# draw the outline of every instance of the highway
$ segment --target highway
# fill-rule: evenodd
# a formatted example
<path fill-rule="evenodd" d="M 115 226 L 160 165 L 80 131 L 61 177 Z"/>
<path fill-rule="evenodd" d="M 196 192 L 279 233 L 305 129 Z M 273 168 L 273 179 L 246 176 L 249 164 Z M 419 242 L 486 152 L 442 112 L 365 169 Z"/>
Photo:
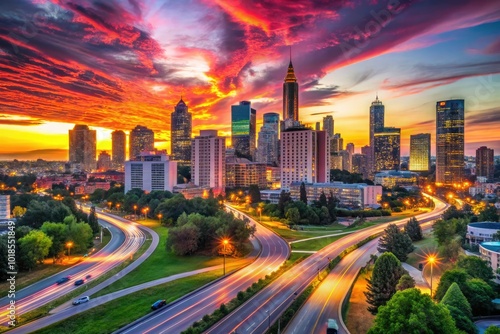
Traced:
<path fill-rule="evenodd" d="M 404 225 L 409 218 L 405 218 L 397 221 L 381 224 L 364 229 L 344 237 L 325 247 L 298 264 L 236 310 L 209 329 L 206 333 L 264 333 L 272 323 L 274 323 L 293 301 L 296 296 L 295 293 L 300 294 L 312 281 L 318 275 L 318 271 L 326 267 L 330 260 L 336 257 L 343 250 L 374 234 L 381 233 L 390 224 Z M 445 203 L 435 200 L 436 206 L 433 211 L 417 215 L 419 222 L 430 221 L 440 216 L 444 210 L 448 207 Z M 295 333 L 313 333 L 315 329 L 302 327 L 302 330 Z"/>
<path fill-rule="evenodd" d="M 227 206 L 228 211 L 235 211 L 237 217 L 247 217 L 256 227 L 255 237 L 261 245 L 261 251 L 257 259 L 250 265 L 191 294 L 164 308 L 160 312 L 146 316 L 116 332 L 117 333 L 146 333 L 163 334 L 180 333 L 191 325 L 195 321 L 199 321 L 205 314 L 210 314 L 218 308 L 222 303 L 226 303 L 237 296 L 238 291 L 245 290 L 255 282 L 279 268 L 289 256 L 290 252 L 289 245 L 281 238 L 273 232 L 256 223 L 253 219 Z"/>
<path fill-rule="evenodd" d="M 342 319 L 342 304 L 355 280 L 360 269 L 365 266 L 369 259 L 371 254 L 377 254 L 378 238 L 371 241 L 362 247 L 356 250 L 344 258 L 330 273 L 302 307 L 289 324 L 283 333 L 292 334 L 308 333 L 315 334 L 326 334 L 327 322 L 329 318 L 336 319 L 339 326 L 339 334 L 349 333 Z M 442 212 L 450 206 L 432 197 L 436 206 L 435 210 L 431 212 L 434 216 L 419 217 L 419 221 L 423 230 L 430 228 L 435 218 L 439 218 Z"/>
<path fill-rule="evenodd" d="M 74 282 L 79 279 L 84 279 L 88 274 L 92 275 L 91 281 L 102 275 L 134 254 L 143 243 L 145 239 L 145 234 L 137 224 L 121 218 L 98 211 L 100 218 L 105 217 L 105 221 L 100 219 L 100 223 L 109 228 L 113 236 L 109 244 L 96 254 L 87 258 L 81 263 L 19 291 L 16 294 L 16 313 L 18 316 L 22 314 L 38 308 L 74 290 L 86 286 L 74 287 Z M 56 284 L 57 279 L 71 275 L 71 280 L 60 285 Z M 8 298 L 3 298 L 0 305 L 3 306 L 8 303 Z M 7 319 L 7 312 L 1 312 L 1 319 Z"/>

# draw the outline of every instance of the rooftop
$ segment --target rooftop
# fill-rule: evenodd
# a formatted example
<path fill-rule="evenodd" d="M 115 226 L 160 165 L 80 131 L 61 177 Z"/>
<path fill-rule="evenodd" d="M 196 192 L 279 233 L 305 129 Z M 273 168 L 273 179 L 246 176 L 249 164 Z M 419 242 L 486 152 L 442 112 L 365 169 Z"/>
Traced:
<path fill-rule="evenodd" d="M 496 252 L 500 252 L 500 242 L 498 241 L 493 241 L 491 242 L 484 242 L 480 244 L 481 246 L 489 251 Z"/>
<path fill-rule="evenodd" d="M 500 222 L 478 222 L 476 223 L 472 223 L 468 224 L 469 226 L 477 228 L 492 229 L 499 229 L 500 231 Z"/>

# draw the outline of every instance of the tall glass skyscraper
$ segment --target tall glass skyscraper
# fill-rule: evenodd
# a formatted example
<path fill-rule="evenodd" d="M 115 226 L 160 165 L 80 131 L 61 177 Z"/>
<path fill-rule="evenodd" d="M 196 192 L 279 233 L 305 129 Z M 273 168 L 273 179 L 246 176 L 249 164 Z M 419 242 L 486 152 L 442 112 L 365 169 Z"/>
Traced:
<path fill-rule="evenodd" d="M 112 163 L 114 167 L 120 169 L 124 167 L 124 163 L 126 159 L 126 136 L 125 132 L 120 130 L 112 131 Z"/>
<path fill-rule="evenodd" d="M 431 155 L 431 134 L 423 133 L 423 134 L 410 135 L 410 151 L 409 170 L 414 171 L 429 171 L 430 167 Z"/>
<path fill-rule="evenodd" d="M 142 151 L 154 151 L 154 131 L 144 126 L 137 125 L 130 133 L 129 138 L 129 159 L 133 160 L 140 155 Z"/>
<path fill-rule="evenodd" d="M 254 161 L 254 159 L 256 144 L 256 110 L 251 107 L 251 101 L 242 101 L 237 105 L 231 106 L 231 120 L 232 140 L 232 144 L 235 150 L 235 154 L 240 157 L 244 157 Z"/>
<path fill-rule="evenodd" d="M 482 146 L 476 150 L 476 176 L 480 177 L 484 177 L 488 180 L 493 179 L 494 175 L 495 168 L 494 161 L 494 150 L 486 147 L 487 146 Z"/>
<path fill-rule="evenodd" d="M 96 130 L 90 130 L 87 125 L 78 125 L 76 124 L 72 130 L 69 130 L 69 162 L 79 164 L 83 170 L 90 171 L 96 168 Z"/>
<path fill-rule="evenodd" d="M 298 85 L 291 59 L 290 59 L 287 74 L 284 80 L 283 87 L 283 120 L 292 119 L 295 121 L 299 121 L 298 98 Z"/>
<path fill-rule="evenodd" d="M 323 117 L 323 131 L 326 131 L 330 138 L 333 137 L 334 131 L 334 120 L 332 116 L 331 115 L 327 115 L 329 116 Z"/>
<path fill-rule="evenodd" d="M 373 150 L 374 144 L 374 134 L 379 131 L 383 131 L 384 127 L 384 120 L 385 108 L 382 102 L 378 98 L 378 94 L 375 101 L 373 101 L 370 107 L 370 145 Z"/>
<path fill-rule="evenodd" d="M 436 183 L 447 184 L 459 183 L 463 181 L 464 173 L 464 99 L 450 100 L 436 102 Z"/>
<path fill-rule="evenodd" d="M 185 102 L 181 99 L 175 107 L 174 111 L 171 115 L 171 152 L 172 160 L 178 161 L 178 165 L 190 166 L 191 162 L 191 145 L 192 123 L 192 115 L 188 111 L 188 107 Z"/>
<path fill-rule="evenodd" d="M 279 126 L 279 113 L 267 113 L 263 115 L 263 125 L 259 133 L 258 140 L 258 145 L 256 161 L 260 162 L 265 163 L 269 165 L 277 165 L 278 161 L 279 149 L 278 140 L 279 136 L 278 132 Z"/>
<path fill-rule="evenodd" d="M 388 170 L 399 170 L 400 164 L 400 138 L 401 128 L 396 128 L 388 127 L 374 133 L 374 163 L 375 171 Z"/>

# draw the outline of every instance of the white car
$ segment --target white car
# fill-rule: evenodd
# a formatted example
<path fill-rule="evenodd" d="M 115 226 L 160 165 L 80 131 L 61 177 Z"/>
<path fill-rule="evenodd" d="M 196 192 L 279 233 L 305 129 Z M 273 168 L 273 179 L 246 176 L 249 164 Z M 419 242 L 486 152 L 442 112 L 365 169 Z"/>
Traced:
<path fill-rule="evenodd" d="M 90 297 L 88 296 L 84 296 L 79 298 L 74 301 L 73 300 L 73 305 L 77 305 L 88 302 L 90 299 Z"/>

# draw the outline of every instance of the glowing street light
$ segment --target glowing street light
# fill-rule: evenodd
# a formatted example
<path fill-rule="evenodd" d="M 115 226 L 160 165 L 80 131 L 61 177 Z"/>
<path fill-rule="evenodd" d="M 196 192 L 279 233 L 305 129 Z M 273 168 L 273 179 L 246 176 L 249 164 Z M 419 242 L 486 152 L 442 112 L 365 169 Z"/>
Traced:
<path fill-rule="evenodd" d="M 70 250 L 73 245 L 73 242 L 69 241 L 71 242 L 67 242 L 66 245 L 67 249 L 68 247 L 68 258 L 70 258 Z"/>
<path fill-rule="evenodd" d="M 227 239 L 225 239 L 222 241 L 223 245 L 223 273 L 224 277 L 226 273 L 226 246 L 229 242 L 229 240 Z"/>
<path fill-rule="evenodd" d="M 262 208 L 258 207 L 257 210 L 257 211 L 259 214 L 259 223 L 261 223 Z"/>
<path fill-rule="evenodd" d="M 134 215 L 137 216 L 137 205 L 135 205 L 133 206 L 134 210 Z"/>
<path fill-rule="evenodd" d="M 116 206 L 117 211 L 119 211 L 120 207 L 120 203 L 117 203 Z"/>
<path fill-rule="evenodd" d="M 109 210 L 111 210 L 111 207 L 113 203 L 111 202 L 106 203 L 108 204 Z"/>
<path fill-rule="evenodd" d="M 160 224 L 161 222 L 162 214 L 160 213 L 156 216 L 158 216 L 159 222 Z"/>
<path fill-rule="evenodd" d="M 433 289 L 433 280 L 432 282 L 433 276 L 433 264 L 435 263 L 436 259 L 434 255 L 430 255 L 427 260 L 431 267 L 431 271 L 430 286 L 430 296 L 432 299 Z"/>

